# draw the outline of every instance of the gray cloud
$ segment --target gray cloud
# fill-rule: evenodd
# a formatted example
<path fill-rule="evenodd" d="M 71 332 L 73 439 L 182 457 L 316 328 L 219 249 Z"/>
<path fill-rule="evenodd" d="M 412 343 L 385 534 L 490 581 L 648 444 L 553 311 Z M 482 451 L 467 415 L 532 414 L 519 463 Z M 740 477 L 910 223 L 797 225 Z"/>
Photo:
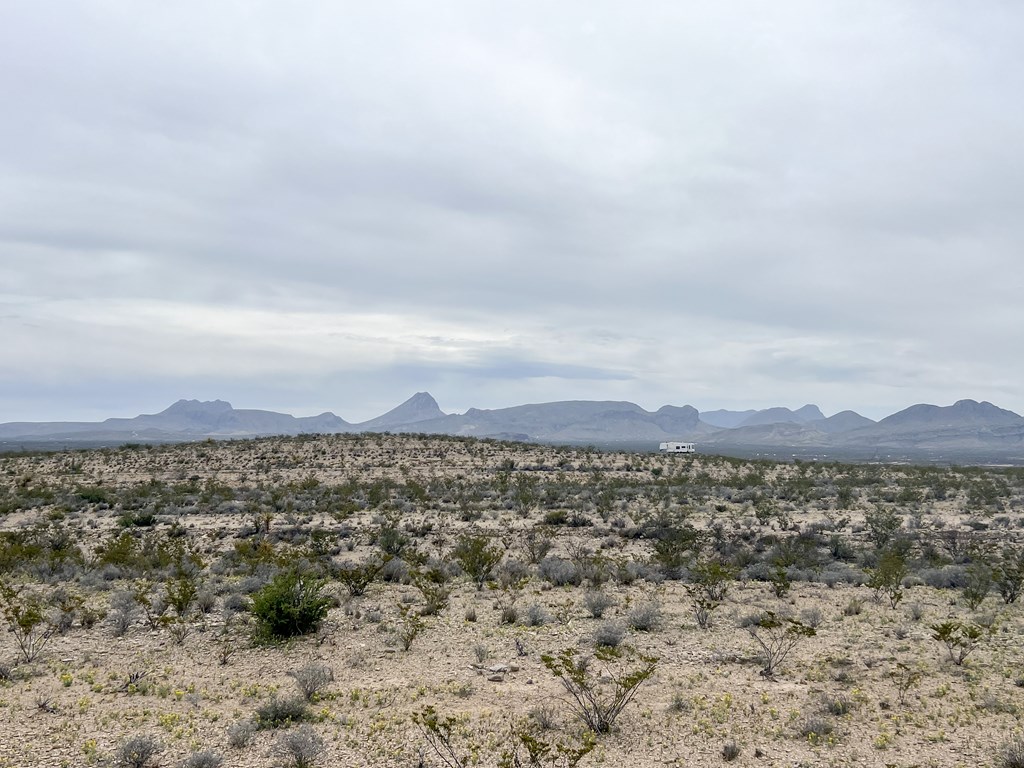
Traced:
<path fill-rule="evenodd" d="M 0 374 L 0 420 L 73 417 L 109 407 L 111 390 L 131 409 L 154 410 L 175 397 L 226 397 L 241 405 L 336 411 L 347 418 L 366 418 L 427 387 L 449 411 L 562 398 L 628 398 L 648 407 L 689 402 L 701 408 L 818 404 L 827 412 L 852 407 L 874 417 L 922 400 L 987 399 L 1020 412 L 1024 365 L 1013 352 L 1022 322 L 1024 157 L 1017 147 L 1024 124 L 1023 10 L 1004 2 L 969 9 L 956 2 L 652 3 L 630 13 L 615 3 L 393 3 L 353 6 L 182 3 L 83 2 L 60 9 L 16 2 L 0 10 L 0 90 L 6 97 L 0 128 L 0 293 L 5 365 Z"/>

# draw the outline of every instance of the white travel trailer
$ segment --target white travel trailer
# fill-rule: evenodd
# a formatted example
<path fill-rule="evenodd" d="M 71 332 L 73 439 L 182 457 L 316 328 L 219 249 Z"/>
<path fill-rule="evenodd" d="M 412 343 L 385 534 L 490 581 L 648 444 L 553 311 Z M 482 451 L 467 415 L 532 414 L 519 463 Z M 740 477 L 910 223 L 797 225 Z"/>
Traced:
<path fill-rule="evenodd" d="M 659 447 L 661 451 L 669 453 L 695 453 L 696 451 L 694 443 L 682 442 L 662 442 Z"/>

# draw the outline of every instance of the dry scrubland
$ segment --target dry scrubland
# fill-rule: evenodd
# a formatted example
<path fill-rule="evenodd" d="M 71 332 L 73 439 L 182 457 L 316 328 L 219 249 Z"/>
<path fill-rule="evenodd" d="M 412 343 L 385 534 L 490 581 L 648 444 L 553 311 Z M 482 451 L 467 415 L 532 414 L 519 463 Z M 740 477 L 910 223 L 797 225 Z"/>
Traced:
<path fill-rule="evenodd" d="M 0 766 L 417 766 L 496 765 L 999 766 L 1023 765 L 1022 602 L 1015 599 L 1024 576 L 1024 471 L 766 463 L 717 458 L 612 453 L 446 438 L 383 435 L 293 438 L 0 457 Z M 585 703 L 593 734 L 578 715 L 570 687 Z"/>

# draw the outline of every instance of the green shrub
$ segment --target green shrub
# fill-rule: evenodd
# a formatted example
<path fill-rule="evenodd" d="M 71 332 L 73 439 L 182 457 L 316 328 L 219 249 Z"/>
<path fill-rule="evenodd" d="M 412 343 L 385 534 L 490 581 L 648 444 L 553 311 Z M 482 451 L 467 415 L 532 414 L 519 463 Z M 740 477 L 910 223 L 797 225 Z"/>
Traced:
<path fill-rule="evenodd" d="M 30 663 L 38 656 L 56 630 L 56 626 L 48 620 L 44 613 L 44 605 L 37 596 L 20 588 L 13 587 L 0 581 L 0 612 L 14 635 L 23 660 Z"/>
<path fill-rule="evenodd" d="M 302 697 L 273 697 L 257 709 L 255 715 L 255 721 L 258 728 L 263 730 L 289 726 L 294 723 L 300 722 L 309 718 L 309 711 L 306 699 Z"/>
<path fill-rule="evenodd" d="M 956 620 L 949 620 L 944 622 L 931 625 L 932 639 L 940 642 L 946 647 L 950 660 L 957 666 L 962 666 L 967 656 L 978 647 L 985 633 L 984 628 L 975 623 L 966 623 Z"/>
<path fill-rule="evenodd" d="M 605 647 L 598 647 L 591 658 L 579 658 L 575 648 L 564 649 L 556 656 L 542 655 L 541 660 L 551 673 L 558 678 L 571 697 L 570 708 L 583 724 L 596 733 L 606 733 L 610 731 L 617 717 L 633 698 L 640 686 L 653 675 L 658 661 L 655 657 L 637 654 L 640 663 L 632 668 L 621 669 L 621 662 L 628 660 L 633 653 Z M 592 660 L 600 662 L 604 669 L 599 671 L 592 669 Z"/>
<path fill-rule="evenodd" d="M 504 547 L 490 544 L 489 540 L 483 536 L 462 536 L 454 549 L 452 554 L 476 586 L 477 590 L 481 590 L 504 555 Z"/>
<path fill-rule="evenodd" d="M 781 617 L 770 611 L 766 611 L 745 627 L 760 648 L 764 666 L 760 674 L 768 679 L 773 679 L 776 671 L 795 647 L 804 639 L 815 635 L 816 631 L 800 621 L 789 617 Z"/>
<path fill-rule="evenodd" d="M 279 640 L 309 633 L 318 629 L 331 604 L 331 598 L 323 594 L 324 581 L 292 570 L 278 575 L 268 584 L 256 592 L 251 599 L 250 612 L 257 619 L 259 636 L 273 640 Z"/>

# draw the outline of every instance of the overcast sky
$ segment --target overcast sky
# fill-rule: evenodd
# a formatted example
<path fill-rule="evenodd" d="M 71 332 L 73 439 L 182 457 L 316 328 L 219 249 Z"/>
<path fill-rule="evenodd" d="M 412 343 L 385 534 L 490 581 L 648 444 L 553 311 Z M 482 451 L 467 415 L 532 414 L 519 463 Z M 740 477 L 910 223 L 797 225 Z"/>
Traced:
<path fill-rule="evenodd" d="M 450 412 L 563 399 L 627 399 L 648 408 L 689 403 L 702 410 L 817 403 L 827 415 L 849 407 L 875 419 L 920 401 L 944 405 L 970 397 L 1024 413 L 1024 6 L 1016 0 L 692 2 L 314 2 L 86 0 L 3 0 L 0 17 L 0 421 L 90 419 L 159 411 L 178 398 L 214 399 L 305 415 L 331 410 L 352 422 L 369 418 L 426 389 Z"/>

